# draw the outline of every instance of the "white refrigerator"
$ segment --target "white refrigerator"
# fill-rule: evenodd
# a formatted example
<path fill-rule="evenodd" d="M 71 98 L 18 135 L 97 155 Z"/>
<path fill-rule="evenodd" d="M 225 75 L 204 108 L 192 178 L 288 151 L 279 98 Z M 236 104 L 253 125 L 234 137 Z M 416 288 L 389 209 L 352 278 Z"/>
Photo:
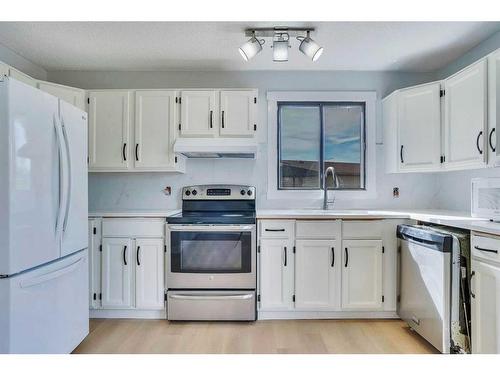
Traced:
<path fill-rule="evenodd" d="M 88 304 L 88 248 L 87 149 L 87 113 L 49 94 L 8 77 L 0 77 L 0 353 L 70 353 L 88 334 L 89 315 Z"/>

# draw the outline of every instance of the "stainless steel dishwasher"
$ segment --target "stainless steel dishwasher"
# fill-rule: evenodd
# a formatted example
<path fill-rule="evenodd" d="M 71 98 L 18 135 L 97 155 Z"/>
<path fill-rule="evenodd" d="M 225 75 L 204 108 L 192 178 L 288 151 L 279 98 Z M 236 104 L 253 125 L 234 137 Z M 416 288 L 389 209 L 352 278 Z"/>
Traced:
<path fill-rule="evenodd" d="M 397 229 L 397 236 L 400 240 L 400 296 L 398 306 L 398 314 L 412 328 L 442 353 L 468 352 L 467 344 L 462 346 L 451 333 L 461 327 L 461 315 L 465 314 L 466 327 L 468 322 L 467 310 L 464 306 L 463 300 L 468 301 L 468 297 L 462 300 L 461 295 L 464 291 L 462 283 L 462 277 L 466 272 L 461 267 L 461 248 L 459 238 L 442 228 L 416 225 L 399 225 Z M 469 338 L 468 327 L 465 329 Z"/>

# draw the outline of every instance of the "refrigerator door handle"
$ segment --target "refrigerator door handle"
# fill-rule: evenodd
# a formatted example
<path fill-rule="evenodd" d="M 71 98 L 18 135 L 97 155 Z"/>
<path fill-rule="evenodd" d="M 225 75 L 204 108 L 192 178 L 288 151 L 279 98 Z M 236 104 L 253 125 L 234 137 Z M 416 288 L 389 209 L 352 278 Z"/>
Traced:
<path fill-rule="evenodd" d="M 61 118 L 61 124 L 64 142 L 66 151 L 67 169 L 67 183 L 66 204 L 63 223 L 63 233 L 66 231 L 69 212 L 71 199 L 72 179 L 71 157 L 69 143 L 67 133 L 64 122 L 64 118 Z"/>
<path fill-rule="evenodd" d="M 57 145 L 59 156 L 59 202 L 56 220 L 56 226 L 55 230 L 56 232 L 56 236 L 59 237 L 59 234 L 62 229 L 63 217 L 62 218 L 63 211 L 63 207 L 65 204 L 65 191 L 64 187 L 65 175 L 65 170 L 63 166 L 64 161 L 63 160 L 64 155 L 60 131 L 60 127 L 57 120 L 55 114 L 53 119 L 56 136 Z"/>
<path fill-rule="evenodd" d="M 73 271 L 78 267 L 82 260 L 82 257 L 76 261 L 65 267 L 33 278 L 26 280 L 20 282 L 20 287 L 24 289 L 34 286 L 42 284 L 49 281 L 60 277 Z"/>

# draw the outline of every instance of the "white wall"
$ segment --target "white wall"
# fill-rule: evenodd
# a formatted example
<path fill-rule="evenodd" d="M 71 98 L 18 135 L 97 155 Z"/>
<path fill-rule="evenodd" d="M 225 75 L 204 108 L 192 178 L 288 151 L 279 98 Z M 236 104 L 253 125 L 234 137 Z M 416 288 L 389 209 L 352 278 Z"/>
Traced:
<path fill-rule="evenodd" d="M 120 209 L 155 209 L 176 208 L 180 207 L 180 190 L 182 186 L 193 184 L 222 183 L 248 184 L 257 186 L 259 208 L 284 207 L 320 207 L 320 200 L 296 201 L 268 200 L 266 196 L 267 176 L 267 104 L 265 98 L 267 91 L 290 90 L 372 90 L 377 92 L 378 99 L 377 114 L 377 122 L 380 126 L 380 99 L 395 89 L 432 80 L 434 76 L 430 74 L 413 74 L 381 72 L 202 72 L 90 72 L 59 71 L 61 72 L 49 72 L 48 80 L 87 89 L 120 88 L 152 88 L 255 87 L 259 89 L 258 108 L 258 136 L 260 151 L 257 160 L 187 160 L 187 174 L 145 173 L 119 173 L 91 174 L 89 178 L 89 210 Z M 431 174 L 393 175 L 386 175 L 383 170 L 383 145 L 377 145 L 377 199 L 343 201 L 337 200 L 336 208 L 367 208 L 386 207 L 390 208 L 433 207 L 436 176 Z M 173 192 L 171 197 L 163 196 L 162 189 L 167 185 L 172 186 Z M 400 188 L 400 199 L 392 199 L 392 189 L 396 186 Z"/>
<path fill-rule="evenodd" d="M 4 46 L 0 44 L 0 61 L 1 61 L 37 79 L 43 80 L 47 80 L 47 73 L 44 69 Z"/>
<path fill-rule="evenodd" d="M 470 190 L 471 178 L 478 177 L 500 177 L 500 168 L 489 168 L 485 169 L 441 173 L 436 175 L 438 189 L 436 197 L 435 204 L 438 208 L 454 210 L 459 210 L 470 211 Z M 491 37 L 469 51 L 463 56 L 437 72 L 436 73 L 436 79 L 442 79 L 451 75 L 470 64 L 500 47 L 500 32 L 498 32 Z"/>

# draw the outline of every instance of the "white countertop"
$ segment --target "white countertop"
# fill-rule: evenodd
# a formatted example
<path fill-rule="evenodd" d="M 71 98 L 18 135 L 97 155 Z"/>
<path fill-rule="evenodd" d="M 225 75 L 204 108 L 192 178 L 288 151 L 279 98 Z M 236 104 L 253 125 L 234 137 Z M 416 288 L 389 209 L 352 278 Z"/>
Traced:
<path fill-rule="evenodd" d="M 460 211 L 438 210 L 427 209 L 427 210 L 408 209 L 394 210 L 379 209 L 361 210 L 335 210 L 307 209 L 258 209 L 256 214 L 258 219 L 392 219 L 409 219 L 421 221 L 493 234 L 500 235 L 500 223 L 493 223 L 483 219 L 472 218 L 469 212 Z M 89 217 L 167 217 L 180 213 L 181 209 L 169 210 L 138 210 L 134 209 L 130 210 L 112 211 L 114 210 L 93 211 L 89 212 Z"/>
<path fill-rule="evenodd" d="M 115 211 L 111 210 L 95 211 L 90 211 L 88 215 L 90 217 L 168 217 L 176 214 L 182 211 L 181 209 L 171 210 L 140 210 L 133 209 L 129 210 L 125 210 Z"/>

